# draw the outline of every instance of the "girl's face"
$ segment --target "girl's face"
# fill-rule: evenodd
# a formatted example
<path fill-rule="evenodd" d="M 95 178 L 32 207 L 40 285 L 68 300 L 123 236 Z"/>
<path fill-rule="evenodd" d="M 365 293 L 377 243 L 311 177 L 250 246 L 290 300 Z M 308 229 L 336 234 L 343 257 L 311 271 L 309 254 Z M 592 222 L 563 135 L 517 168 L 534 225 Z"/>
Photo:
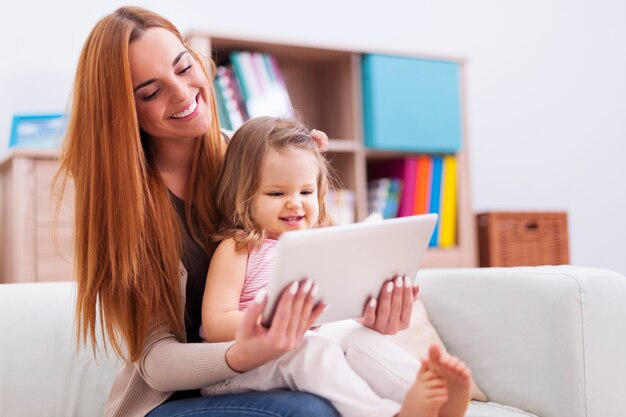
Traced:
<path fill-rule="evenodd" d="M 284 232 L 288 231 L 313 228 L 318 224 L 319 210 L 317 182 L 319 171 L 315 155 L 310 151 L 291 147 L 280 151 L 270 150 L 262 166 L 261 171 L 260 185 L 253 202 L 254 216 L 257 222 L 267 233 L 269 238 L 276 239 Z"/>
<path fill-rule="evenodd" d="M 208 131 L 211 123 L 211 111 L 209 106 L 211 95 L 209 82 L 200 65 L 187 50 L 173 33 L 161 28 L 150 28 L 145 31 L 140 38 L 129 45 L 129 57 L 132 81 L 139 126 L 154 139 L 185 139 L 196 138 Z"/>

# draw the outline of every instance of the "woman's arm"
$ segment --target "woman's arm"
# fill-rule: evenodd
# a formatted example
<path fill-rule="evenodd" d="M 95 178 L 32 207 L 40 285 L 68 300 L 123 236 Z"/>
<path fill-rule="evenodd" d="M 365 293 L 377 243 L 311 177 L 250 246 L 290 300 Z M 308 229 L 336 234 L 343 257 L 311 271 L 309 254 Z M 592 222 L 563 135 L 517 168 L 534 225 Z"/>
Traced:
<path fill-rule="evenodd" d="M 314 304 L 314 299 L 304 286 L 294 281 L 281 295 L 271 327 L 266 329 L 259 321 L 268 297 L 257 297 L 244 314 L 237 329 L 235 342 L 215 343 L 185 343 L 178 341 L 166 326 L 155 326 L 148 336 L 146 345 L 140 358 L 134 365 L 141 376 L 150 387 L 156 390 L 166 392 L 195 389 L 221 382 L 237 373 L 253 369 L 295 348 L 300 342 L 306 330 L 313 325 L 326 306 L 322 303 Z"/>
<path fill-rule="evenodd" d="M 236 250 L 234 239 L 229 238 L 219 244 L 213 256 L 209 267 L 202 305 L 202 327 L 204 338 L 207 342 L 222 342 L 231 341 L 235 339 L 237 329 L 245 313 L 239 310 L 239 302 L 245 278 L 248 252 Z"/>
<path fill-rule="evenodd" d="M 227 363 L 225 358 L 227 350 L 232 346 L 234 342 L 220 343 L 185 343 L 178 340 L 167 327 L 162 325 L 154 328 L 149 334 L 147 343 L 139 360 L 133 364 L 140 375 L 150 387 L 158 391 L 167 392 L 202 388 L 222 381 L 237 374 Z"/>

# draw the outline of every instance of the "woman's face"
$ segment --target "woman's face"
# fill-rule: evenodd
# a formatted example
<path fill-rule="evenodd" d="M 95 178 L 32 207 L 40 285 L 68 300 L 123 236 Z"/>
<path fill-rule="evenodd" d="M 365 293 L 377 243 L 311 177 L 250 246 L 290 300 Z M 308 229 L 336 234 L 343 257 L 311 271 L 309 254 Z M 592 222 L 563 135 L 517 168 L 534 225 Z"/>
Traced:
<path fill-rule="evenodd" d="M 173 33 L 161 28 L 150 28 L 143 33 L 141 37 L 129 45 L 129 57 L 132 82 L 139 124 L 142 129 L 155 139 L 185 139 L 196 138 L 207 132 L 211 123 L 211 110 L 208 104 L 211 99 L 210 85 L 200 65 L 187 50 Z"/>

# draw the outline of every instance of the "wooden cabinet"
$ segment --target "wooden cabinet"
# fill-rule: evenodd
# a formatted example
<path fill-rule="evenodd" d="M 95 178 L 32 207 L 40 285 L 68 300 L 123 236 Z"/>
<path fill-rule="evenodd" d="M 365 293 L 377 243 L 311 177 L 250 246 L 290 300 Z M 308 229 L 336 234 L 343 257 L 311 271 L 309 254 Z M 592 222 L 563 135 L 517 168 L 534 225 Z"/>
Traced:
<path fill-rule="evenodd" d="M 64 202 L 70 202 L 61 205 L 55 229 L 53 225 L 56 202 L 52 200 L 51 181 L 58 167 L 57 154 L 54 150 L 13 150 L 0 161 L 0 282 L 21 282 L 60 281 L 72 279 L 73 234 L 72 223 L 73 215 L 71 190 Z"/>
<path fill-rule="evenodd" d="M 202 31 L 192 31 L 186 37 L 189 44 L 195 51 L 215 59 L 218 64 L 226 60 L 229 54 L 236 50 L 261 52 L 273 55 L 277 60 L 294 107 L 298 115 L 307 125 L 325 131 L 330 139 L 328 157 L 337 172 L 344 187 L 355 192 L 355 216 L 358 221 L 367 216 L 367 170 L 368 162 L 381 159 L 403 158 L 415 153 L 379 149 L 370 149 L 365 146 L 363 127 L 363 97 L 361 61 L 366 51 L 353 51 L 323 48 L 307 45 L 297 45 L 222 36 Z M 428 250 L 424 263 L 424 267 L 471 267 L 477 265 L 475 219 L 471 211 L 468 168 L 463 95 L 463 59 L 443 58 L 458 66 L 458 94 L 461 111 L 457 115 L 461 138 L 461 149 L 457 156 L 458 181 L 457 194 L 457 246 L 445 249 L 433 248 Z M 413 57 L 429 60 L 441 60 L 442 58 L 416 55 Z"/>

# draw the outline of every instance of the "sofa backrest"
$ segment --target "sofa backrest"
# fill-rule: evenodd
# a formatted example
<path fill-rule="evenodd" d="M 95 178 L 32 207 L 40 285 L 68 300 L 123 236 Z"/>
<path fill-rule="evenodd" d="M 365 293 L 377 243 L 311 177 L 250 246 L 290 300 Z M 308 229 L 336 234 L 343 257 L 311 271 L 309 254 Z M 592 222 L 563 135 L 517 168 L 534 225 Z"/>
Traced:
<path fill-rule="evenodd" d="M 74 328 L 75 284 L 71 282 L 53 283 L 0 284 L 0 416 L 41 417 L 100 416 L 120 361 L 110 349 L 108 355 L 100 354 L 95 360 L 90 348 L 77 350 Z"/>

